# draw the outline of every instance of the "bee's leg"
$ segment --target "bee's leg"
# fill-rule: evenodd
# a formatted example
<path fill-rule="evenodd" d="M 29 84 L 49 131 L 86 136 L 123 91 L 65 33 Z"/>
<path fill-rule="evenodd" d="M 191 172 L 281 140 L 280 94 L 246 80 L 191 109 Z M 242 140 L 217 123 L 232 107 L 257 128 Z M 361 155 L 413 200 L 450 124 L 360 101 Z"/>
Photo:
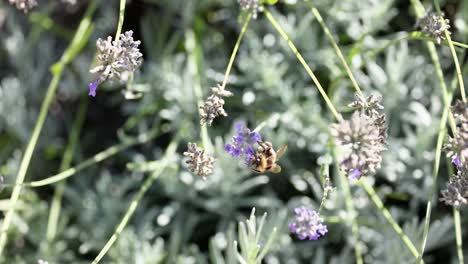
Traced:
<path fill-rule="evenodd" d="M 280 173 L 281 171 L 281 166 L 276 164 L 273 164 L 270 170 L 271 172 L 276 173 Z"/>

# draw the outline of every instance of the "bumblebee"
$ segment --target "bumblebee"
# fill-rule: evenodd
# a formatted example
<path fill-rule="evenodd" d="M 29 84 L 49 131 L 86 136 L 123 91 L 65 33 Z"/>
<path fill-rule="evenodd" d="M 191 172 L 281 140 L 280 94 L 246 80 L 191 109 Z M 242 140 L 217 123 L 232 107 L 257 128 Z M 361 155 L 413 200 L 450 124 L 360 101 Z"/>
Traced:
<path fill-rule="evenodd" d="M 275 151 L 271 143 L 267 141 L 263 142 L 258 140 L 258 147 L 254 157 L 251 162 L 250 166 L 252 170 L 258 173 L 263 173 L 269 171 L 273 173 L 277 173 L 281 172 L 281 166 L 275 163 L 285 153 L 287 149 L 287 145 L 283 146 L 279 149 Z"/>

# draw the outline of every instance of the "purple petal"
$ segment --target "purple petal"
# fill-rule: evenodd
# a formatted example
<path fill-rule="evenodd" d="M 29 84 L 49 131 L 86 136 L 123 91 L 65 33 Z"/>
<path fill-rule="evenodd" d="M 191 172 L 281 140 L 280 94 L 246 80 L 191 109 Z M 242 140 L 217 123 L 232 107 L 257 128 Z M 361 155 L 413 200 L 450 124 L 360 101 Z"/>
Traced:
<path fill-rule="evenodd" d="M 97 96 L 96 95 L 96 91 L 98 84 L 98 83 L 99 82 L 95 81 L 88 84 L 89 91 L 88 95 L 92 96 L 93 97 Z"/>
<path fill-rule="evenodd" d="M 362 174 L 362 172 L 358 169 L 354 169 L 352 170 L 351 170 L 348 176 L 351 179 L 355 180 L 360 178 Z"/>
<path fill-rule="evenodd" d="M 235 123 L 235 126 L 234 124 L 237 133 L 240 134 L 242 133 L 245 127 L 245 122 L 243 121 L 239 121 Z"/>
<path fill-rule="evenodd" d="M 259 141 L 261 141 L 261 137 L 259 133 L 255 131 L 249 133 L 249 144 L 254 144 L 258 142 Z"/>
<path fill-rule="evenodd" d="M 461 163 L 459 155 L 455 155 L 455 156 L 451 161 L 452 163 L 458 167 L 461 167 Z"/>

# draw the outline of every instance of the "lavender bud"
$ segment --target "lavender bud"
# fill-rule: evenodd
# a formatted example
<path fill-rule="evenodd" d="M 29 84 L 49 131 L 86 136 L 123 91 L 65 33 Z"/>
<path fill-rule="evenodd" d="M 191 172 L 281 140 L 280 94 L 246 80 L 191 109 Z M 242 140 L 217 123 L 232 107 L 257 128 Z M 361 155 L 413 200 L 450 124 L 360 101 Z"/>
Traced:
<path fill-rule="evenodd" d="M 324 236 L 328 231 L 327 226 L 323 224 L 323 221 L 315 210 L 311 210 L 303 206 L 294 209 L 295 214 L 295 218 L 293 222 L 289 224 L 289 228 L 291 233 L 295 234 L 301 240 L 307 239 L 310 240 L 316 240 L 322 236 Z"/>
<path fill-rule="evenodd" d="M 15 6 L 18 10 L 22 10 L 24 13 L 28 13 L 29 10 L 38 5 L 36 0 L 9 0 L 9 2 L 11 5 L 15 5 Z"/>
<path fill-rule="evenodd" d="M 463 167 L 458 170 L 457 174 L 450 177 L 449 181 L 446 189 L 441 191 L 442 196 L 440 200 L 445 202 L 447 205 L 451 205 L 455 207 L 460 207 L 468 204 L 468 178 L 466 174 L 468 167 Z"/>
<path fill-rule="evenodd" d="M 186 162 L 189 170 L 194 173 L 201 177 L 205 180 L 207 176 L 211 175 L 213 173 L 213 169 L 215 160 L 215 158 L 206 153 L 203 149 L 198 148 L 195 143 L 188 143 L 188 150 L 182 154 L 189 158 Z"/>
<path fill-rule="evenodd" d="M 206 123 L 211 126 L 214 119 L 219 116 L 227 116 L 227 114 L 223 107 L 225 103 L 223 97 L 229 97 L 233 95 L 230 91 L 226 90 L 220 85 L 218 83 L 217 87 L 211 87 L 212 93 L 207 99 L 204 103 L 204 105 L 200 107 L 199 112 L 200 118 L 200 122 L 202 125 Z"/>
<path fill-rule="evenodd" d="M 466 104 L 461 101 L 457 101 L 453 107 L 452 105 L 452 111 L 457 122 L 456 132 L 455 130 L 453 137 L 449 136 L 447 142 L 444 144 L 443 149 L 447 154 L 448 157 L 452 159 L 452 163 L 454 163 L 457 167 L 461 167 L 468 159 L 468 108 Z"/>
<path fill-rule="evenodd" d="M 101 83 L 108 80 L 113 81 L 118 80 L 125 83 L 126 72 L 134 72 L 141 64 L 142 55 L 139 51 L 138 46 L 140 45 L 140 41 L 134 41 L 132 36 L 134 32 L 128 31 L 121 35 L 118 41 L 112 41 L 112 37 L 110 35 L 106 40 L 98 39 L 96 43 L 97 49 L 97 55 L 98 63 L 90 72 L 99 76 L 93 84 L 97 87 Z M 93 94 L 91 90 L 91 84 L 90 87 L 90 95 Z"/>
<path fill-rule="evenodd" d="M 258 14 L 259 11 L 263 11 L 263 7 L 261 5 L 260 0 L 237 0 L 237 1 L 240 6 L 242 10 L 251 10 L 252 12 L 252 16 L 255 20 L 257 18 Z"/>
<path fill-rule="evenodd" d="M 443 15 L 441 16 L 433 12 L 428 13 L 417 21 L 416 26 L 421 29 L 422 32 L 436 39 L 436 42 L 440 45 L 441 41 L 446 39 L 445 30 L 448 30 L 450 27 L 448 19 L 444 19 Z M 450 36 L 450 32 L 449 33 Z"/>

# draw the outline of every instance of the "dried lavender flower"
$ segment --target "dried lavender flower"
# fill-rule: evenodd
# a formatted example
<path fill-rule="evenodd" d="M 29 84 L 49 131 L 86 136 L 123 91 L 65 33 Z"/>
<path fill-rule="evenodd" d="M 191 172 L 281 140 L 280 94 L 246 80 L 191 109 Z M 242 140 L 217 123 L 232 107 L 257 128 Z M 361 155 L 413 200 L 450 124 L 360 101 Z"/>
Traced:
<path fill-rule="evenodd" d="M 227 116 L 227 114 L 223 107 L 225 102 L 223 97 L 229 97 L 233 95 L 230 91 L 224 89 L 224 87 L 218 84 L 217 87 L 211 87 L 212 93 L 207 99 L 204 103 L 204 105 L 200 107 L 199 112 L 200 118 L 200 122 L 202 125 L 206 123 L 211 126 L 214 119 L 219 116 Z"/>
<path fill-rule="evenodd" d="M 441 191 L 442 197 L 439 199 L 444 202 L 445 204 L 454 206 L 455 207 L 459 207 L 468 204 L 468 180 L 467 173 L 468 167 L 464 166 L 464 167 L 459 168 L 457 174 L 452 176 L 447 184 L 447 188 Z"/>
<path fill-rule="evenodd" d="M 381 153 L 385 148 L 380 139 L 379 129 L 367 115 L 366 115 L 357 111 L 353 113 L 351 120 L 344 120 L 337 124 L 332 124 L 332 134 L 337 140 L 340 145 L 347 147 L 347 152 L 344 159 L 341 162 L 341 169 L 347 174 L 349 178 L 358 179 L 363 175 L 376 172 L 376 170 L 380 168 L 382 159 Z"/>
<path fill-rule="evenodd" d="M 237 1 L 240 6 L 242 10 L 252 10 L 252 16 L 255 20 L 257 17 L 259 12 L 263 11 L 263 8 L 260 2 L 262 1 L 260 0 L 237 0 Z"/>
<path fill-rule="evenodd" d="M 456 131 L 454 133 L 453 137 L 448 136 L 448 141 L 443 145 L 443 150 L 447 152 L 447 156 L 452 159 L 452 163 L 456 165 L 457 167 L 461 167 L 468 159 L 468 109 L 467 104 L 459 100 L 451 108 L 457 123 Z"/>
<path fill-rule="evenodd" d="M 24 13 L 28 13 L 29 10 L 38 5 L 36 0 L 9 0 L 9 2 L 11 5 L 15 5 L 15 6 L 18 10 L 22 10 Z"/>
<path fill-rule="evenodd" d="M 198 148 L 195 143 L 188 143 L 188 147 L 187 151 L 183 153 L 188 159 L 186 162 L 190 171 L 200 176 L 205 180 L 207 176 L 211 175 L 213 173 L 214 161 L 215 163 L 215 158 L 206 153 L 203 149 Z"/>
<path fill-rule="evenodd" d="M 295 218 L 293 222 L 289 224 L 289 228 L 291 233 L 296 234 L 299 239 L 302 240 L 306 239 L 311 240 L 316 240 L 322 236 L 324 236 L 328 231 L 327 226 L 323 224 L 323 221 L 319 214 L 314 210 L 311 210 L 303 206 L 294 209 L 295 214 Z"/>
<path fill-rule="evenodd" d="M 118 80 L 124 82 L 126 77 L 126 72 L 134 72 L 141 64 L 142 55 L 138 48 L 141 42 L 139 41 L 134 41 L 132 31 L 128 31 L 123 34 L 121 34 L 119 40 L 113 42 L 111 35 L 106 40 L 98 39 L 96 44 L 98 53 L 97 57 L 98 61 L 98 65 L 89 71 L 92 73 L 98 75 L 95 81 L 89 84 L 89 95 L 94 97 L 96 94 L 96 89 L 98 85 L 107 80 L 112 81 Z"/>
<path fill-rule="evenodd" d="M 416 26 L 420 28 L 422 32 L 436 39 L 436 42 L 440 45 L 441 41 L 446 39 L 445 30 L 450 29 L 449 20 L 444 18 L 442 13 L 441 17 L 436 12 L 428 12 L 425 16 L 421 18 L 417 21 Z"/>
<path fill-rule="evenodd" d="M 356 93 L 355 95 L 355 99 L 349 106 L 357 109 L 364 113 L 373 120 L 374 125 L 376 125 L 379 129 L 379 135 L 381 143 L 385 144 L 387 136 L 386 127 L 386 120 L 385 115 L 380 113 L 379 111 L 385 109 L 380 103 L 381 99 L 382 101 L 382 96 L 372 94 L 366 98 L 365 98 L 360 95 Z"/>
<path fill-rule="evenodd" d="M 236 131 L 236 135 L 232 139 L 232 144 L 225 144 L 225 151 L 229 154 L 234 157 L 240 157 L 244 156 L 247 163 L 251 161 L 254 158 L 255 154 L 254 144 L 262 140 L 261 136 L 258 132 L 249 130 L 246 126 L 245 121 L 240 121 L 235 124 Z"/>

